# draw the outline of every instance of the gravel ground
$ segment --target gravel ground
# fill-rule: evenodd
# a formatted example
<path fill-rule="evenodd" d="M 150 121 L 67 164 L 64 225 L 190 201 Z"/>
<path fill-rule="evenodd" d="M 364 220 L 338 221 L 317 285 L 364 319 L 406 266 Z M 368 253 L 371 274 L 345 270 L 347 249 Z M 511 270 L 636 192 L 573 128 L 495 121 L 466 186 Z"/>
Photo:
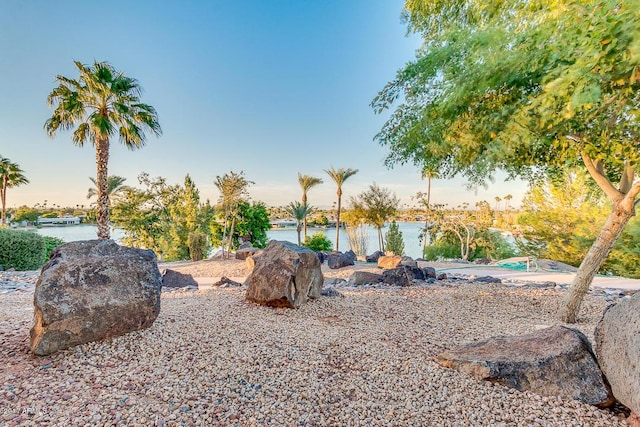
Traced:
<path fill-rule="evenodd" d="M 554 289 L 525 289 L 498 285 L 462 282 L 453 284 L 385 290 L 340 289 L 343 297 L 323 297 L 296 310 L 265 308 L 244 301 L 244 288 L 211 289 L 203 291 L 163 294 L 161 313 L 151 328 L 111 340 L 83 345 L 43 358 L 28 354 L 28 333 L 33 315 L 32 293 L 23 291 L 0 295 L 0 425 L 65 426 L 93 425 L 224 426 L 626 426 L 620 415 L 574 401 L 522 393 L 469 377 L 437 365 L 432 358 L 447 348 L 497 335 L 521 334 L 558 323 L 555 317 L 562 293 Z M 606 304 L 603 298 L 587 296 L 579 328 L 592 339 L 594 326 Z M 242 263 L 213 264 L 208 269 L 185 265 L 170 267 L 197 275 L 236 276 Z M 346 270 L 334 274 L 339 277 L 350 275 Z"/>

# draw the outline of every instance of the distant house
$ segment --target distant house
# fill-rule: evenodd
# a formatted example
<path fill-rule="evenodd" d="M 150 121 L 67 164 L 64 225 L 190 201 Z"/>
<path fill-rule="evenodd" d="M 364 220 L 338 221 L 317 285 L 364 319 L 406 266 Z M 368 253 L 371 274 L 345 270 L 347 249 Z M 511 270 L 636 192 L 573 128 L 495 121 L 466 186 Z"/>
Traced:
<path fill-rule="evenodd" d="M 292 220 L 275 220 L 277 221 L 272 221 L 270 222 L 271 228 L 286 228 L 297 227 L 297 222 Z"/>
<path fill-rule="evenodd" d="M 77 225 L 81 223 L 81 218 L 77 217 L 65 216 L 66 217 L 48 218 L 39 217 L 37 223 L 41 226 L 46 226 L 67 225 Z"/>

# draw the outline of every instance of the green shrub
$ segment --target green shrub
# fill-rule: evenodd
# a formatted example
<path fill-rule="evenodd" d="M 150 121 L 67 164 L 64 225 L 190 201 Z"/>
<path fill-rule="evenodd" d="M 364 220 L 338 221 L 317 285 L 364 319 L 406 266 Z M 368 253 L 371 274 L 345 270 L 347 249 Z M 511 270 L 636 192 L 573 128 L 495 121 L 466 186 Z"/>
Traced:
<path fill-rule="evenodd" d="M 45 236 L 41 236 L 44 242 L 45 251 L 45 255 L 43 264 L 47 262 L 52 251 L 57 247 L 61 245 L 67 243 L 63 240 L 55 237 Z"/>
<path fill-rule="evenodd" d="M 45 257 L 45 240 L 39 235 L 32 232 L 7 229 L 0 229 L 0 263 L 5 269 L 14 268 L 19 271 L 32 270 L 36 270 L 42 267 Z"/>
<path fill-rule="evenodd" d="M 424 251 L 423 259 L 430 261 L 435 261 L 439 259 L 460 259 L 460 245 L 449 243 L 443 242 L 427 246 Z"/>
<path fill-rule="evenodd" d="M 302 245 L 314 251 L 330 251 L 333 247 L 332 242 L 327 238 L 325 236 L 322 232 L 318 232 L 309 237 L 308 237 Z"/>
<path fill-rule="evenodd" d="M 386 246 L 386 250 L 398 256 L 402 256 L 404 253 L 404 244 L 402 232 L 398 229 L 400 228 L 394 220 L 389 226 L 389 228 L 385 236 L 387 242 Z"/>
<path fill-rule="evenodd" d="M 207 238 L 206 234 L 202 233 L 188 233 L 188 242 L 190 259 L 193 261 L 199 261 L 203 259 L 205 254 L 208 252 L 208 245 Z"/>

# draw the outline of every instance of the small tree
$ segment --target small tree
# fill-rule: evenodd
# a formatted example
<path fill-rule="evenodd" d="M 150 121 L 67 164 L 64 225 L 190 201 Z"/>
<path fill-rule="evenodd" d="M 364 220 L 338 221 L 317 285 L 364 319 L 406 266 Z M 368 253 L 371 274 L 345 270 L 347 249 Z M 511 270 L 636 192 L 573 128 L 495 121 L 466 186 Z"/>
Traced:
<path fill-rule="evenodd" d="M 386 221 L 396 213 L 399 200 L 389 189 L 379 187 L 376 183 L 370 185 L 368 190 L 355 197 L 351 197 L 351 207 L 358 217 L 363 218 L 365 222 L 377 228 L 380 251 L 384 252 L 385 248 L 382 230 Z"/>
<path fill-rule="evenodd" d="M 220 193 L 218 201 L 218 205 L 224 216 L 222 244 L 223 258 L 225 255 L 225 245 L 230 252 L 233 241 L 233 237 L 235 224 L 238 212 L 238 204 L 249 197 L 247 189 L 249 185 L 254 184 L 254 182 L 247 180 L 244 176 L 244 172 L 236 173 L 232 171 L 222 176 L 217 176 L 214 184 L 218 189 Z M 231 222 L 230 228 L 228 232 L 229 221 Z"/>
<path fill-rule="evenodd" d="M 313 177 L 309 175 L 303 175 L 298 172 L 298 181 L 301 187 L 303 192 L 302 197 L 302 203 L 307 203 L 307 193 L 311 188 L 320 184 L 324 181 L 320 178 Z M 303 222 L 304 232 L 304 240 L 307 236 L 307 218 L 305 217 Z"/>
<path fill-rule="evenodd" d="M 287 209 L 290 215 L 291 215 L 296 219 L 297 223 L 297 233 L 298 245 L 302 245 L 301 237 L 302 225 L 304 220 L 314 209 L 306 204 L 308 203 L 302 203 L 295 201 L 297 202 L 291 202 Z"/>
<path fill-rule="evenodd" d="M 0 201 L 2 206 L 0 226 L 6 226 L 6 198 L 7 190 L 10 188 L 29 183 L 23 172 L 17 164 L 12 162 L 8 159 L 0 156 Z"/>
<path fill-rule="evenodd" d="M 349 169 L 340 168 L 336 171 L 332 165 L 328 170 L 325 171 L 337 185 L 337 197 L 336 220 L 336 251 L 340 250 L 339 249 L 339 242 L 340 220 L 342 194 L 342 186 L 347 179 L 356 174 L 359 170 L 348 168 Z"/>
<path fill-rule="evenodd" d="M 332 248 L 332 242 L 321 232 L 315 233 L 304 241 L 303 246 L 304 246 L 316 252 L 321 251 L 330 251 Z"/>
<path fill-rule="evenodd" d="M 404 245 L 403 236 L 396 221 L 392 221 L 390 225 L 388 230 L 385 235 L 387 243 L 387 251 L 395 255 L 402 256 L 404 253 Z"/>

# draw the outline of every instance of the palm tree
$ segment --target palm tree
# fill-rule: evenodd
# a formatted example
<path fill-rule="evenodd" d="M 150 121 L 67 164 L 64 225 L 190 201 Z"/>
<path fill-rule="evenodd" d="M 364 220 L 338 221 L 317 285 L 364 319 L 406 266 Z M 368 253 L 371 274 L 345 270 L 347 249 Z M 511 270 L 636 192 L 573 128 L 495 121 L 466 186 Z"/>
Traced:
<path fill-rule="evenodd" d="M 309 206 L 306 202 L 299 202 L 291 202 L 287 207 L 287 212 L 295 218 L 297 222 L 297 233 L 298 245 L 301 245 L 301 235 L 302 225 L 307 216 L 313 211 L 313 207 Z"/>
<path fill-rule="evenodd" d="M 497 196 L 495 197 L 496 205 L 496 212 L 499 208 L 499 205 L 502 200 L 499 196 Z"/>
<path fill-rule="evenodd" d="M 96 152 L 98 212 L 97 217 L 98 239 L 110 239 L 109 222 L 108 163 L 111 136 L 118 135 L 121 143 L 131 150 L 144 146 L 146 139 L 145 130 L 149 130 L 158 137 L 162 133 L 155 108 L 139 101 L 142 89 L 137 80 L 126 76 L 107 62 L 96 62 L 90 67 L 74 61 L 80 75 L 77 81 L 61 75 L 56 76 L 57 85 L 48 96 L 47 100 L 50 107 L 55 107 L 53 114 L 45 123 L 44 127 L 49 136 L 54 137 L 59 129 L 68 130 L 74 128 L 72 139 L 74 144 L 82 147 L 85 142 L 89 141 L 94 145 Z"/>
<path fill-rule="evenodd" d="M 341 168 L 336 171 L 332 165 L 329 170 L 324 170 L 331 178 L 335 182 L 337 186 L 337 195 L 338 197 L 336 215 L 336 251 L 340 250 L 339 249 L 339 239 L 340 219 L 342 188 L 343 183 L 350 177 L 356 174 L 359 170 L 349 168 L 347 169 Z"/>
<path fill-rule="evenodd" d="M 307 175 L 301 175 L 298 171 L 298 180 L 303 192 L 302 197 L 302 202 L 307 204 L 307 192 L 313 187 L 322 183 L 323 183 L 322 179 L 314 177 Z M 306 242 L 307 232 L 307 225 L 306 216 L 305 216 L 303 225 L 304 229 L 304 239 Z"/>
<path fill-rule="evenodd" d="M 8 188 L 15 187 L 24 184 L 28 184 L 29 182 L 18 165 L 18 164 L 12 162 L 8 159 L 0 156 L 0 179 L 1 183 L 0 188 L 0 198 L 2 203 L 1 220 L 1 225 L 6 226 L 6 194 Z"/>
<path fill-rule="evenodd" d="M 107 179 L 107 192 L 109 196 L 109 202 L 111 203 L 113 199 L 118 197 L 120 195 L 125 191 L 130 189 L 131 187 L 124 185 L 124 181 L 126 181 L 126 178 L 114 175 L 110 175 Z M 89 179 L 94 185 L 94 187 L 88 189 L 87 196 L 87 200 L 97 195 L 97 184 L 95 178 L 89 177 Z"/>
<path fill-rule="evenodd" d="M 511 194 L 506 194 L 508 195 L 504 196 L 505 204 L 505 209 L 508 210 L 510 209 L 510 201 L 511 201 L 513 197 Z"/>
<path fill-rule="evenodd" d="M 427 178 L 427 190 L 425 202 L 426 214 L 425 225 L 423 237 L 423 256 L 426 249 L 428 237 L 429 223 L 431 210 L 430 208 L 431 182 L 432 178 L 440 178 L 438 166 L 431 164 L 429 164 L 424 166 L 422 170 L 421 177 L 423 179 Z"/>

